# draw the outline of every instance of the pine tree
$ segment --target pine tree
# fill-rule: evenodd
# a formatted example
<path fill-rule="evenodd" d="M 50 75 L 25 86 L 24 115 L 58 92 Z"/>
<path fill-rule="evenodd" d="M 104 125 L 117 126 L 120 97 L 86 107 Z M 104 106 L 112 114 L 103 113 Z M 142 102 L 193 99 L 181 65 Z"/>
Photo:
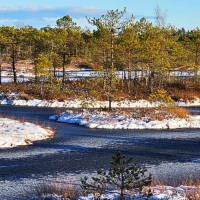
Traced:
<path fill-rule="evenodd" d="M 88 177 L 81 178 L 82 187 L 88 191 L 94 191 L 103 192 L 107 191 L 110 187 L 117 187 L 120 191 L 120 199 L 124 199 L 125 193 L 126 195 L 125 190 L 138 189 L 142 190 L 142 187 L 150 184 L 152 180 L 152 175 L 150 174 L 146 176 L 146 174 L 147 170 L 142 168 L 142 167 L 132 162 L 133 158 L 131 157 L 127 159 L 119 152 L 116 155 L 112 156 L 111 166 L 110 167 L 108 171 L 103 171 L 105 170 L 99 169 L 97 172 L 97 177 L 92 177 L 91 181 L 88 180 Z"/>
<path fill-rule="evenodd" d="M 114 45 L 115 36 L 123 26 L 124 25 L 124 21 L 122 21 L 122 18 L 126 11 L 126 9 L 125 7 L 123 11 L 115 10 L 108 11 L 105 15 L 101 15 L 101 17 L 99 18 L 92 18 L 94 19 L 87 18 L 88 22 L 92 25 L 97 27 L 97 30 L 101 33 L 103 32 L 104 34 L 107 30 L 109 36 L 110 36 L 109 46 L 110 46 L 109 54 L 110 54 L 108 64 L 106 61 L 107 66 L 104 66 L 104 69 L 105 67 L 107 71 L 105 72 L 107 73 L 106 77 L 110 77 L 109 84 L 104 85 L 109 88 L 108 89 L 109 92 L 107 96 L 108 96 L 109 106 L 109 110 L 113 109 L 112 108 L 111 103 L 112 105 L 112 89 L 109 89 L 113 87 L 113 84 L 112 86 L 114 75 L 113 77 L 114 72 L 115 74 L 116 68 L 114 65 L 114 53 L 115 43 Z"/>

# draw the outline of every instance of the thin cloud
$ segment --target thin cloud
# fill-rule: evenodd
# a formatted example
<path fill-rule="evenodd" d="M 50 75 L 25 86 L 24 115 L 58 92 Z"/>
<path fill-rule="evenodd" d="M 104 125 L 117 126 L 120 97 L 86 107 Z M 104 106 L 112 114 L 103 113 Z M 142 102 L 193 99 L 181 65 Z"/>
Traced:
<path fill-rule="evenodd" d="M 0 24 L 9 23 L 14 23 L 18 21 L 18 19 L 0 19 Z"/>
<path fill-rule="evenodd" d="M 101 14 L 105 12 L 102 10 L 96 9 L 92 6 L 88 6 L 76 7 L 72 6 L 70 7 L 66 7 L 66 9 L 70 9 L 74 12 L 76 13 L 91 14 L 96 14 L 94 15 L 98 14 Z"/>
<path fill-rule="evenodd" d="M 44 22 L 45 21 L 54 22 L 58 20 L 60 18 L 58 17 L 54 18 L 56 17 L 43 17 Z"/>
<path fill-rule="evenodd" d="M 41 7 L 31 6 L 0 6 L 0 12 L 4 12 L 19 11 L 27 11 L 32 12 L 43 10 L 50 10 L 54 7 L 46 6 Z"/>
<path fill-rule="evenodd" d="M 24 13 L 29 13 L 31 16 L 31 13 L 35 14 L 35 12 L 39 13 L 43 13 L 44 16 L 42 17 L 46 17 L 45 14 L 49 14 L 56 15 L 59 13 L 68 13 L 75 16 L 82 17 L 86 15 L 89 16 L 95 16 L 93 17 L 99 16 L 102 14 L 106 13 L 107 10 L 102 10 L 94 8 L 96 7 L 90 6 L 83 6 L 79 7 L 75 6 L 60 6 L 56 7 L 50 6 L 0 6 L 0 13 L 9 13 L 13 15 L 18 14 L 21 12 Z M 154 18 L 154 16 L 145 16 L 145 14 L 139 13 L 134 15 L 136 16 L 134 17 L 139 18 L 143 17 L 150 18 Z M 127 15 L 131 14 L 127 12 Z"/>
<path fill-rule="evenodd" d="M 92 6 L 83 6 L 79 7 L 73 6 L 65 6 L 61 7 L 61 6 L 56 7 L 48 6 L 39 6 L 41 7 L 33 6 L 0 6 L 0 12 L 16 12 L 21 11 L 30 12 L 49 11 L 63 11 L 76 13 L 83 14 L 99 14 L 103 13 L 103 10 L 97 9 Z"/>
<path fill-rule="evenodd" d="M 85 16 L 93 18 L 94 17 L 99 17 L 107 12 L 107 10 L 102 10 L 94 8 L 96 7 L 90 6 L 83 6 L 79 7 L 75 6 L 63 6 L 65 7 L 57 6 L 59 7 L 48 6 L 0 6 L 0 24 L 13 25 L 13 23 L 20 21 L 24 22 L 26 24 L 37 27 L 42 27 L 47 25 L 48 24 L 52 25 L 50 26 L 55 26 L 56 22 L 56 20 L 66 15 L 68 15 L 81 26 L 84 25 L 84 26 L 88 25 L 87 21 L 85 18 Z M 154 19 L 154 16 L 146 16 L 141 13 L 138 13 L 134 15 L 136 19 L 137 20 L 143 17 L 147 19 Z M 131 13 L 127 12 L 124 18 L 132 16 L 131 15 Z"/>

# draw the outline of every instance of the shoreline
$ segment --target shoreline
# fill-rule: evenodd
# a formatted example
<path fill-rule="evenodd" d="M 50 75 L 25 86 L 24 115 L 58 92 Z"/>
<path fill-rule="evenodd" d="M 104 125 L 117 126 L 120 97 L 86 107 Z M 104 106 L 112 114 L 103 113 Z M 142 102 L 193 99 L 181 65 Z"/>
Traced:
<path fill-rule="evenodd" d="M 86 109 L 95 108 L 99 108 L 103 109 L 108 108 L 109 102 L 107 101 L 97 101 L 93 102 L 90 100 L 81 101 L 77 99 L 73 100 L 68 100 L 62 101 L 52 100 L 48 101 L 44 99 L 42 100 L 38 99 L 24 100 L 17 100 L 15 94 L 12 96 L 11 94 L 11 98 L 15 98 L 13 100 L 9 100 L 6 98 L 1 99 L 0 101 L 0 105 L 4 105 L 25 106 L 42 107 L 63 108 L 68 108 L 66 109 L 75 108 L 88 108 Z M 142 100 L 132 101 L 126 100 L 118 102 L 114 101 L 112 103 L 112 108 L 155 108 L 159 106 L 159 102 L 153 103 L 151 103 L 151 102 L 147 100 L 141 99 Z M 195 98 L 195 100 L 191 102 L 188 102 L 180 101 L 174 103 L 179 107 L 195 107 L 200 106 L 200 100 L 199 98 Z"/>

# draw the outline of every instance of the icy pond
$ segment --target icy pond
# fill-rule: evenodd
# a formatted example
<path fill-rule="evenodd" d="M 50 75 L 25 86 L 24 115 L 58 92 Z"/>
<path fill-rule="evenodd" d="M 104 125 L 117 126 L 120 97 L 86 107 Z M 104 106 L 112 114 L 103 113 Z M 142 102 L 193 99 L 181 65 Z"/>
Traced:
<path fill-rule="evenodd" d="M 200 175 L 200 129 L 194 129 L 160 130 L 103 130 L 89 129 L 75 125 L 51 121 L 47 120 L 49 116 L 61 111 L 61 109 L 28 107 L 0 106 L 0 114 L 4 116 L 14 116 L 19 119 L 23 118 L 31 122 L 36 122 L 50 126 L 56 130 L 56 134 L 53 139 L 45 141 L 40 141 L 31 146 L 0 150 L 0 199 L 15 199 L 20 196 L 24 189 L 27 189 L 36 183 L 46 181 L 73 181 L 73 183 L 78 184 L 81 176 L 94 173 L 97 168 L 102 167 L 106 169 L 109 165 L 110 157 L 118 151 L 128 156 L 133 156 L 135 161 L 143 166 L 148 168 L 148 171 L 152 173 L 153 177 L 170 184 L 176 181 L 177 185 L 182 180 L 191 177 L 195 178 Z M 193 112 L 200 113 L 200 107 L 190 108 Z"/>

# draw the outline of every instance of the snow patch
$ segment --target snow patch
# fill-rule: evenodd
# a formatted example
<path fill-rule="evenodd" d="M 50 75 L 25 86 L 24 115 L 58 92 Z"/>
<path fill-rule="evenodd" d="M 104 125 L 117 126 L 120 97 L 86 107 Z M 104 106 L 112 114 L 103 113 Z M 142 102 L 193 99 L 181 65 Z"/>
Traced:
<path fill-rule="evenodd" d="M 50 116 L 49 119 L 52 120 L 56 120 L 59 122 L 67 123 L 76 124 L 87 127 L 87 128 L 108 129 L 168 129 L 189 128 L 200 128 L 200 117 L 198 116 L 190 116 L 186 119 L 179 118 L 165 119 L 161 121 L 156 120 L 152 121 L 147 120 L 146 118 L 138 119 L 133 118 L 131 115 L 119 114 L 115 113 L 115 114 L 110 113 L 101 111 L 102 112 L 90 112 L 87 110 L 83 110 L 82 112 L 70 111 L 66 111 L 66 112 L 59 115 Z"/>
<path fill-rule="evenodd" d="M 39 126 L 32 123 L 26 122 L 21 122 L 14 120 L 13 120 L 6 118 L 0 118 L 0 148 L 10 148 L 22 145 L 29 145 L 33 143 L 34 141 L 47 139 L 51 137 L 52 137 L 53 133 L 51 130 L 45 129 Z"/>

